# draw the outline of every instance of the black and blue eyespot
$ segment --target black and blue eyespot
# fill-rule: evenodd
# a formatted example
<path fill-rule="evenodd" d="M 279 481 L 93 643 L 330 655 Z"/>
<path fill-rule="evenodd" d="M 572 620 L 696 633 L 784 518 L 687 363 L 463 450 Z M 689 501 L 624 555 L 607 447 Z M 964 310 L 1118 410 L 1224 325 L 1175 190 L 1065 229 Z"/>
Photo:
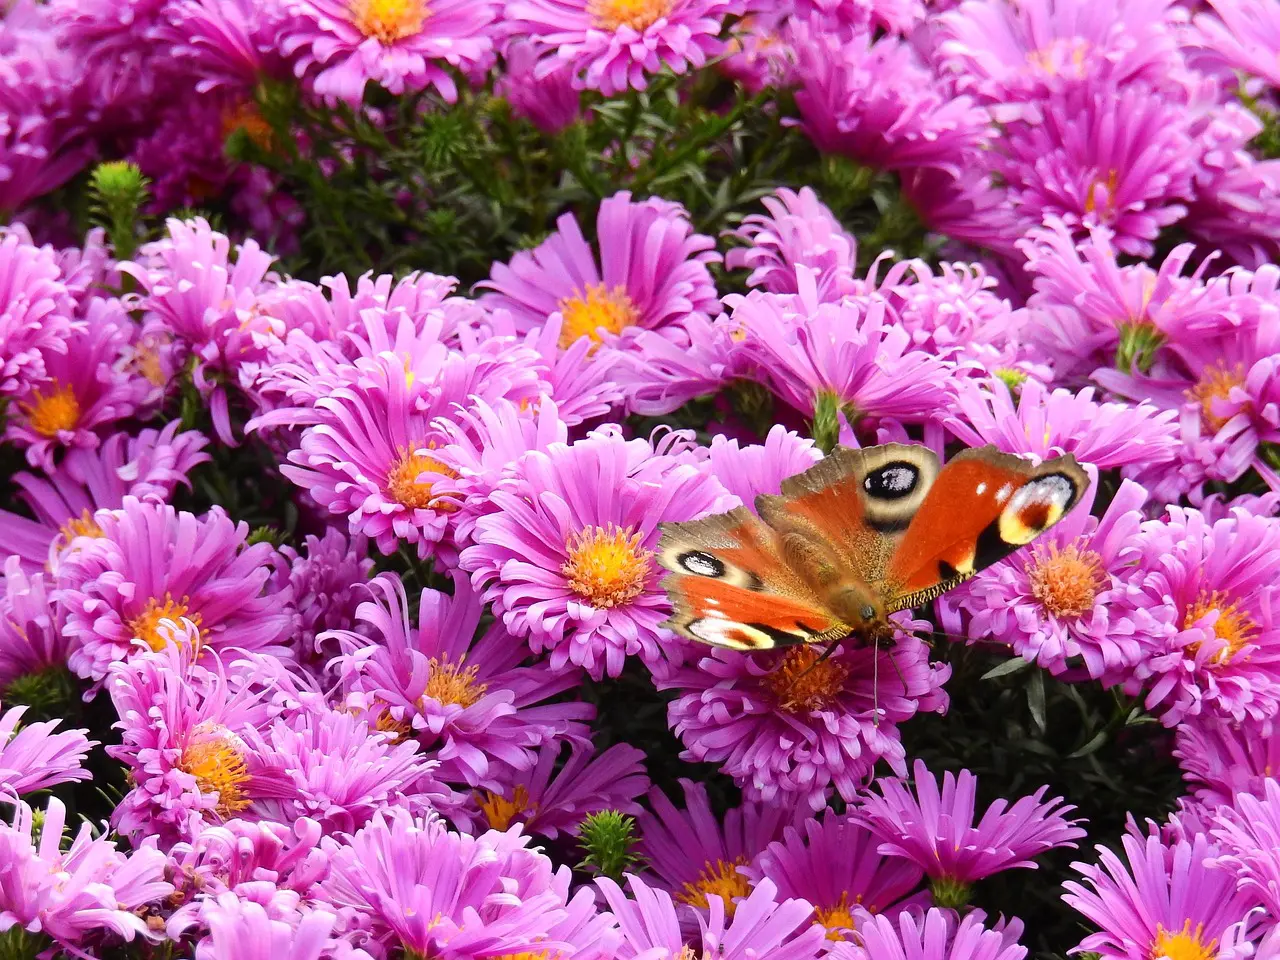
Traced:
<path fill-rule="evenodd" d="M 712 578 L 722 578 L 726 571 L 725 564 L 712 555 L 703 551 L 688 551 L 677 556 L 677 561 L 681 568 L 694 575 Z"/>
<path fill-rule="evenodd" d="M 903 461 L 894 461 L 867 474 L 863 482 L 864 489 L 870 497 L 882 500 L 897 500 L 910 496 L 915 490 L 919 482 L 920 473 L 916 465 Z"/>

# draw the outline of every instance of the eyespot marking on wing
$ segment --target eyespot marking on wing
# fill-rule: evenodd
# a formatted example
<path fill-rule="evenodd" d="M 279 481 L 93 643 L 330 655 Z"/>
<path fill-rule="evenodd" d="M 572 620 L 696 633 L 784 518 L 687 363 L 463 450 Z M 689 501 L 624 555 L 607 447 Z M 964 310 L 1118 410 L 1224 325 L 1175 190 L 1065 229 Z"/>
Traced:
<path fill-rule="evenodd" d="M 911 495 L 919 483 L 920 471 L 916 465 L 905 461 L 893 461 L 867 474 L 863 481 L 863 488 L 869 496 L 883 500 L 898 500 Z"/>
<path fill-rule="evenodd" d="M 765 632 L 749 625 L 718 618 L 705 617 L 691 622 L 686 626 L 689 633 L 703 642 L 713 645 L 735 650 L 750 651 L 769 649 L 775 646 L 774 638 Z"/>
<path fill-rule="evenodd" d="M 1051 473 L 1034 479 L 1026 483 L 1011 497 L 1001 513 L 998 521 L 1000 537 L 1008 544 L 1021 545 L 1029 543 L 1043 531 L 1057 522 L 1074 502 L 1079 488 L 1069 477 L 1058 473 Z"/>
<path fill-rule="evenodd" d="M 676 560 L 683 570 L 694 575 L 711 578 L 723 578 L 726 572 L 724 563 L 711 554 L 704 551 L 692 550 L 680 554 Z"/>

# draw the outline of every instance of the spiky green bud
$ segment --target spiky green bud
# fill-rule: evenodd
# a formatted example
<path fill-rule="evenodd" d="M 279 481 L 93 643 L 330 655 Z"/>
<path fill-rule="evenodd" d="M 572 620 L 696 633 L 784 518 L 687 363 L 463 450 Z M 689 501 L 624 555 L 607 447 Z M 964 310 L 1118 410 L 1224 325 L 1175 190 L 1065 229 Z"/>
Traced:
<path fill-rule="evenodd" d="M 586 854 L 578 868 L 596 872 L 619 882 L 623 873 L 641 863 L 642 858 L 632 851 L 639 838 L 635 834 L 635 819 L 616 810 L 606 810 L 588 816 L 581 822 L 579 842 Z"/>
<path fill-rule="evenodd" d="M 930 880 L 930 888 L 936 905 L 942 908 L 957 909 L 963 908 L 968 904 L 972 891 L 971 886 L 946 877 Z"/>
<path fill-rule="evenodd" d="M 839 408 L 837 399 L 834 394 L 824 392 L 819 394 L 815 401 L 811 436 L 819 449 L 826 455 L 838 444 L 840 429 Z"/>
<path fill-rule="evenodd" d="M 149 199 L 149 181 L 135 164 L 127 161 L 109 161 L 98 164 L 90 177 L 91 213 L 96 222 L 106 228 L 117 260 L 131 259 L 138 245 L 141 211 Z"/>

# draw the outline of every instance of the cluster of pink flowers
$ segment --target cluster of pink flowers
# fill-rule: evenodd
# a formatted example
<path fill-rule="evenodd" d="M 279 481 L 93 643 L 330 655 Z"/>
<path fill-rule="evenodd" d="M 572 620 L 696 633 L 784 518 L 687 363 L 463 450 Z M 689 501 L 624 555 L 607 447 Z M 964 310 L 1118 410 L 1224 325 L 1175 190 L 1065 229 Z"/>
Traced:
<path fill-rule="evenodd" d="M 1280 173 L 1249 148 L 1264 126 L 1242 103 L 1277 100 L 1280 12 L 1261 0 L 1218 0 L 1194 15 L 1166 0 L 965 0 L 940 13 L 904 0 L 16 0 L 0 18 L 0 219 L 65 183 L 110 144 L 138 161 L 164 211 L 224 193 L 257 241 L 179 217 L 123 260 L 96 230 L 76 246 L 38 243 L 66 224 L 15 220 L 0 233 L 0 454 L 21 466 L 1 490 L 0 701 L 0 938 L 77 957 L 149 942 L 200 960 L 609 960 L 899 960 L 1024 960 L 1023 925 L 969 906 L 974 885 L 1088 836 L 1072 805 L 1044 789 L 980 805 L 977 777 L 909 758 L 901 728 L 918 715 L 946 713 L 951 668 L 931 653 L 935 626 L 1073 681 L 1113 688 L 1167 727 L 1190 792 L 1163 822 L 1132 820 L 1118 850 L 1101 847 L 1064 896 L 1095 931 L 1070 946 L 1118 960 L 1280 958 L 1280 269 Z M 270 138 L 251 108 L 255 85 L 293 78 L 315 106 L 358 107 L 373 84 L 398 97 L 494 83 L 518 111 L 548 131 L 578 120 L 584 97 L 635 96 L 658 73 L 716 69 L 749 89 L 790 88 L 800 128 L 818 150 L 894 176 L 925 229 L 946 239 L 944 263 L 884 255 L 860 268 L 858 241 L 810 186 L 780 187 L 733 231 L 710 237 L 679 202 L 619 190 L 587 214 L 564 211 L 545 240 L 495 264 L 474 291 L 436 273 L 291 278 L 270 250 L 302 217 L 263 171 L 222 161 L 227 131 Z M 691 645 L 662 626 L 671 613 L 656 560 L 661 525 L 755 505 L 831 447 L 921 441 L 940 453 L 985 444 L 1038 460 L 1071 452 L 1094 480 L 1084 503 L 1044 537 L 940 598 L 934 619 L 897 613 L 892 642 L 746 654 Z M 662 692 L 681 760 L 714 765 L 740 789 L 740 803 L 717 812 L 704 785 L 687 779 L 677 800 L 650 783 L 643 750 L 600 734 L 594 691 L 627 682 Z M 296 523 L 257 531 L 221 505 L 194 508 L 196 479 L 250 446 L 274 454 Z M 587 878 L 561 856 L 607 811 L 634 817 L 640 857 L 621 875 Z M 115 720 L 109 731 L 25 719 L 21 692 L 62 674 Z M 110 819 L 67 836 L 64 791 L 93 778 L 89 757 L 128 772 Z M 713 394 L 722 400 L 700 431 L 633 426 Z"/>

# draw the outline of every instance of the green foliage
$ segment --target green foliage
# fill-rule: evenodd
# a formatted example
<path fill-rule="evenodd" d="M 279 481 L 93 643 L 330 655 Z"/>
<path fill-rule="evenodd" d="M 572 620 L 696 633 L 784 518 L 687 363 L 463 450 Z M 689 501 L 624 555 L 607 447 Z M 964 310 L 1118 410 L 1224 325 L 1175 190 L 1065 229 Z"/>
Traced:
<path fill-rule="evenodd" d="M 28 933 L 20 927 L 15 925 L 5 932 L 0 934 L 0 960 L 36 960 L 48 946 L 50 942 L 44 935 Z"/>
<path fill-rule="evenodd" d="M 149 181 L 134 164 L 126 161 L 101 162 L 93 171 L 89 183 L 89 193 L 91 198 L 90 215 L 93 222 L 105 228 L 117 259 L 131 259 L 139 243 L 139 221 L 141 212 L 149 198 Z"/>

